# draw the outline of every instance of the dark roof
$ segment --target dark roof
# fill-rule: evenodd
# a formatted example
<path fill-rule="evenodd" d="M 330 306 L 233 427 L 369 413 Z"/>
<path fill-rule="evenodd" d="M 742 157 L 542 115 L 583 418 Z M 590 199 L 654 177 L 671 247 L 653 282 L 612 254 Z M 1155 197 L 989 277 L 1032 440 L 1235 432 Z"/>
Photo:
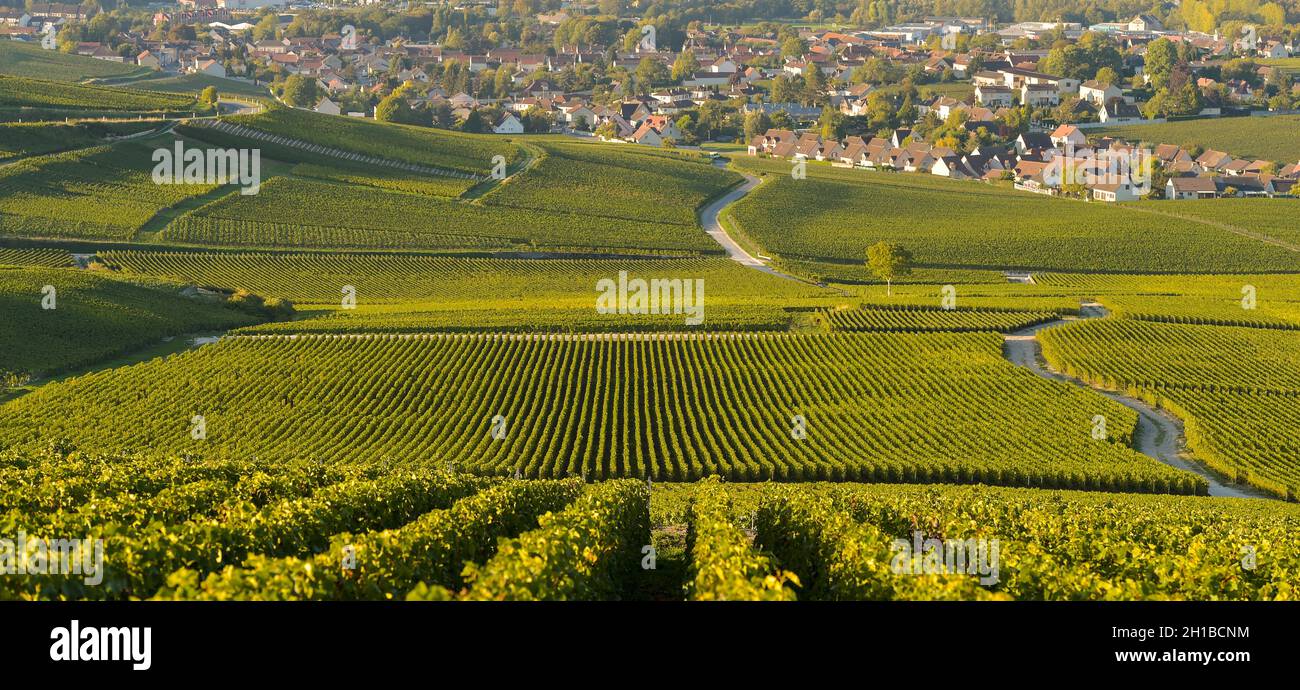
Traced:
<path fill-rule="evenodd" d="M 1026 148 L 1052 148 L 1053 144 L 1050 137 L 1047 133 L 1037 132 L 1027 132 L 1022 134 L 1020 138 Z"/>

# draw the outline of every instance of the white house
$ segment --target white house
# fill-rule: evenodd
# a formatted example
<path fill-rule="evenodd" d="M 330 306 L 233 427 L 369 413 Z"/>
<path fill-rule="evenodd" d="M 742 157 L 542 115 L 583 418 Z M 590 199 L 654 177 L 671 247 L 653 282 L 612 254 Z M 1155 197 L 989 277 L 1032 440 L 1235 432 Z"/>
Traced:
<path fill-rule="evenodd" d="M 227 76 L 224 66 L 216 60 L 209 59 L 207 60 L 201 60 L 197 61 L 194 68 L 194 72 L 222 78 Z"/>
<path fill-rule="evenodd" d="M 997 86 L 981 85 L 975 87 L 975 95 L 979 104 L 988 107 L 1009 107 L 1013 104 L 1012 89 L 1004 86 Z"/>
<path fill-rule="evenodd" d="M 1175 177 L 1169 179 L 1166 184 L 1165 195 L 1166 199 L 1177 200 L 1208 198 L 1214 198 L 1218 196 L 1218 187 L 1214 179 L 1206 177 Z"/>
<path fill-rule="evenodd" d="M 1131 182 L 1120 182 L 1122 183 L 1104 184 L 1095 185 L 1092 189 L 1093 198 L 1100 201 L 1109 202 L 1120 202 L 1135 201 L 1139 199 L 1137 191 Z"/>
<path fill-rule="evenodd" d="M 583 104 L 577 104 L 562 109 L 564 121 L 574 128 L 588 128 L 594 125 L 597 119 L 595 112 Z"/>
<path fill-rule="evenodd" d="M 337 115 L 341 114 L 341 109 L 338 105 L 328 98 L 324 98 L 313 108 L 316 112 L 333 115 Z"/>
<path fill-rule="evenodd" d="M 500 120 L 494 125 L 493 130 L 495 134 L 522 134 L 524 130 L 522 123 L 512 112 L 507 112 L 502 115 Z"/>
<path fill-rule="evenodd" d="M 161 61 L 147 49 L 136 56 L 136 64 L 143 67 L 147 67 L 156 70 L 161 69 Z"/>
<path fill-rule="evenodd" d="M 1056 107 L 1060 102 L 1060 95 L 1055 86 L 1044 84 L 1031 84 L 1025 83 L 1020 90 L 1020 98 L 1021 104 L 1035 108 Z"/>
<path fill-rule="evenodd" d="M 1077 126 L 1070 124 L 1064 124 L 1059 126 L 1051 133 L 1050 138 L 1053 146 L 1060 148 L 1064 148 L 1067 143 L 1077 148 L 1087 144 L 1087 138 Z"/>
<path fill-rule="evenodd" d="M 1125 102 L 1122 98 L 1115 98 L 1108 101 L 1098 112 L 1099 122 L 1110 124 L 1124 124 L 1140 122 L 1144 119 L 1142 114 L 1136 106 Z"/>
<path fill-rule="evenodd" d="M 1123 94 L 1123 90 L 1112 84 L 1107 84 L 1093 80 L 1082 82 L 1079 89 L 1079 97 L 1092 103 L 1097 106 L 1101 106 L 1113 99 L 1121 98 Z"/>

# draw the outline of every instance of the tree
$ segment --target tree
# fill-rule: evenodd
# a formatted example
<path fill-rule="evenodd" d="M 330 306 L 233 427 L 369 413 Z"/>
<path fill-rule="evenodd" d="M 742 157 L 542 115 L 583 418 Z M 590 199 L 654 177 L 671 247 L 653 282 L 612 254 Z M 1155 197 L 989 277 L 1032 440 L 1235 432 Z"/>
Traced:
<path fill-rule="evenodd" d="M 886 62 L 878 57 L 873 56 L 866 61 L 863 65 L 855 69 L 852 75 L 852 80 L 856 83 L 861 83 L 884 84 L 890 82 L 890 69 Z"/>
<path fill-rule="evenodd" d="M 793 36 L 784 40 L 781 44 L 781 54 L 784 59 L 796 59 L 801 57 L 806 51 L 806 47 L 803 41 Z"/>
<path fill-rule="evenodd" d="M 375 110 L 375 119 L 379 121 L 399 123 L 410 123 L 412 116 L 410 106 L 400 93 L 394 92 L 380 101 Z"/>
<path fill-rule="evenodd" d="M 215 86 L 208 86 L 201 91 L 199 98 L 200 102 L 210 105 L 216 105 L 219 99 L 218 93 Z"/>
<path fill-rule="evenodd" d="M 801 101 L 807 105 L 813 106 L 824 100 L 824 92 L 826 88 L 826 78 L 817 65 L 808 65 L 806 69 L 805 82 Z"/>
<path fill-rule="evenodd" d="M 802 81 L 796 77 L 782 72 L 773 80 L 770 87 L 770 100 L 775 103 L 784 103 L 797 102 L 800 98 L 803 88 Z"/>
<path fill-rule="evenodd" d="M 825 140 L 838 140 L 842 137 L 845 118 L 843 114 L 838 110 L 834 109 L 828 105 L 823 107 L 819 121 L 820 135 Z"/>
<path fill-rule="evenodd" d="M 455 124 L 455 120 L 453 110 L 448 102 L 444 101 L 433 107 L 432 118 L 432 124 L 437 127 L 447 129 L 451 128 Z"/>
<path fill-rule="evenodd" d="M 666 67 L 657 59 L 646 57 L 639 62 L 636 72 L 637 84 L 643 91 L 647 91 L 654 86 L 668 81 L 671 76 Z"/>
<path fill-rule="evenodd" d="M 252 29 L 253 40 L 258 41 L 275 38 L 278 31 L 279 25 L 278 14 L 271 12 L 262 17 Z"/>
<path fill-rule="evenodd" d="M 1111 67 L 1107 66 L 1098 70 L 1096 75 L 1095 80 L 1106 85 L 1115 85 L 1121 83 L 1121 77 L 1118 72 Z"/>
<path fill-rule="evenodd" d="M 605 140 L 612 140 L 617 138 L 618 132 L 617 125 L 611 120 L 607 120 L 595 129 L 595 134 Z"/>
<path fill-rule="evenodd" d="M 318 100 L 317 87 L 315 79 L 297 75 L 290 75 L 284 84 L 282 96 L 285 102 L 293 106 L 307 108 L 315 106 Z"/>
<path fill-rule="evenodd" d="M 481 112 L 477 110 L 471 110 L 462 125 L 461 129 L 466 132 L 475 133 L 481 133 L 487 130 L 489 125 L 485 120 Z"/>
<path fill-rule="evenodd" d="M 552 124 L 551 116 L 545 111 L 535 105 L 529 107 L 523 114 L 521 119 L 525 132 L 530 133 L 545 133 L 549 132 Z"/>
<path fill-rule="evenodd" d="M 746 113 L 743 126 L 745 141 L 747 143 L 751 141 L 755 137 L 764 133 L 772 127 L 772 120 L 766 113 L 757 110 Z"/>
<path fill-rule="evenodd" d="M 1170 75 L 1179 62 L 1177 49 L 1174 43 L 1165 38 L 1160 38 L 1148 43 L 1144 59 L 1144 72 L 1147 76 L 1153 89 L 1158 90 L 1167 86 Z"/>
<path fill-rule="evenodd" d="M 679 82 L 690 76 L 699 69 L 699 64 L 692 50 L 687 50 L 679 54 L 675 60 L 671 72 L 671 77 L 673 81 Z"/>
<path fill-rule="evenodd" d="M 911 274 L 913 258 L 909 251 L 900 244 L 886 241 L 881 241 L 868 248 L 866 265 L 870 271 L 880 279 L 886 281 L 888 294 L 892 297 L 892 281 L 897 278 L 905 277 Z"/>

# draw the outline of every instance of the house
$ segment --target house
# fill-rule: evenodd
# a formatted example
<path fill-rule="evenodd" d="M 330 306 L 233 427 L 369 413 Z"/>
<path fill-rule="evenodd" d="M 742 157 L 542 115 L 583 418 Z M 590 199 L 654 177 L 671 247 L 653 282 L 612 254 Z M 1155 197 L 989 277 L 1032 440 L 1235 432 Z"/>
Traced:
<path fill-rule="evenodd" d="M 0 25 L 19 27 L 28 27 L 32 17 L 22 9 L 4 8 L 0 8 Z"/>
<path fill-rule="evenodd" d="M 597 119 L 596 113 L 585 105 L 581 104 L 576 104 L 561 109 L 562 116 L 562 120 L 574 128 L 583 129 L 593 127 Z"/>
<path fill-rule="evenodd" d="M 717 87 L 726 86 L 730 81 L 733 73 L 706 71 L 697 71 L 683 81 L 683 85 L 689 87 Z"/>
<path fill-rule="evenodd" d="M 1274 190 L 1271 177 L 1267 179 L 1255 177 L 1246 177 L 1242 176 L 1227 180 L 1220 178 L 1215 180 L 1220 196 L 1235 197 L 1244 197 L 1273 196 Z"/>
<path fill-rule="evenodd" d="M 1139 200 L 1140 196 L 1131 182 L 1125 182 L 1106 184 L 1099 184 L 1092 187 L 1092 197 L 1096 200 L 1113 203 Z"/>
<path fill-rule="evenodd" d="M 1191 162 L 1194 160 L 1189 153 L 1179 146 L 1171 144 L 1159 144 L 1153 148 L 1153 155 L 1166 166 L 1179 162 Z"/>
<path fill-rule="evenodd" d="M 1036 108 L 1056 107 L 1060 102 L 1060 94 L 1054 86 L 1045 84 L 1024 84 L 1020 90 L 1020 98 L 1021 104 Z"/>
<path fill-rule="evenodd" d="M 970 169 L 963 161 L 961 157 L 955 154 L 950 154 L 934 158 L 929 170 L 932 175 L 960 179 L 970 177 L 977 177 L 974 170 Z"/>
<path fill-rule="evenodd" d="M 493 132 L 497 134 L 522 134 L 524 130 L 522 122 L 512 113 L 507 110 L 493 126 Z"/>
<path fill-rule="evenodd" d="M 1127 30 L 1131 32 L 1155 32 L 1164 30 L 1163 24 L 1156 18 L 1148 14 L 1138 14 L 1129 21 L 1127 25 Z"/>
<path fill-rule="evenodd" d="M 1121 98 L 1113 98 L 1106 102 L 1098 112 L 1099 122 L 1113 124 L 1122 124 L 1138 122 L 1144 119 L 1142 114 L 1136 106 L 1126 102 Z"/>
<path fill-rule="evenodd" d="M 1195 160 L 1204 169 L 1217 171 L 1222 169 L 1232 162 L 1233 158 L 1225 152 L 1217 151 L 1211 149 L 1206 151 Z"/>
<path fill-rule="evenodd" d="M 98 7 L 87 7 L 74 3 L 37 3 L 33 2 L 28 10 L 34 16 L 48 17 L 57 19 L 72 20 L 84 20 L 89 19 L 96 14 Z"/>
<path fill-rule="evenodd" d="M 761 152 L 772 153 L 778 145 L 795 141 L 797 138 L 793 131 L 772 128 L 763 134 L 754 137 L 749 144 L 748 149 L 750 155 L 755 155 Z"/>
<path fill-rule="evenodd" d="M 1020 135 L 1015 141 L 1015 146 L 1017 154 L 1022 156 L 1030 151 L 1049 149 L 1054 147 L 1053 141 L 1049 135 L 1039 132 L 1027 132 Z"/>
<path fill-rule="evenodd" d="M 1114 99 L 1120 98 L 1124 95 L 1122 89 L 1112 84 L 1107 84 L 1094 80 L 1090 80 L 1082 83 L 1079 89 L 1079 97 L 1092 103 L 1097 106 L 1101 106 Z"/>
<path fill-rule="evenodd" d="M 226 71 L 224 67 L 220 62 L 210 59 L 197 61 L 194 68 L 194 73 L 199 73 L 217 77 L 226 77 Z"/>
<path fill-rule="evenodd" d="M 1258 50 L 1258 56 L 1271 59 L 1280 59 L 1289 57 L 1289 52 L 1286 45 L 1276 40 L 1272 40 Z"/>
<path fill-rule="evenodd" d="M 112 62 L 125 63 L 126 59 L 106 46 L 100 45 L 88 54 L 93 58 Z"/>
<path fill-rule="evenodd" d="M 653 115 L 646 118 L 646 122 L 658 132 L 662 138 L 674 141 L 678 141 L 682 138 L 682 134 L 671 119 L 664 115 Z"/>
<path fill-rule="evenodd" d="M 319 113 L 334 115 L 341 115 L 341 109 L 338 105 L 328 98 L 324 98 L 315 106 L 314 110 Z"/>
<path fill-rule="evenodd" d="M 645 119 L 653 115 L 651 110 L 643 101 L 624 101 L 619 104 L 621 117 L 630 123 L 638 124 Z"/>
<path fill-rule="evenodd" d="M 1241 176 L 1247 174 L 1248 170 L 1252 164 L 1251 161 L 1243 159 L 1237 159 L 1229 163 L 1220 167 L 1219 171 L 1228 176 Z"/>
<path fill-rule="evenodd" d="M 1071 124 L 1064 124 L 1059 126 L 1049 135 L 1052 145 L 1059 148 L 1064 148 L 1068 145 L 1077 148 L 1086 145 L 1087 141 L 1086 135 L 1076 126 Z"/>
<path fill-rule="evenodd" d="M 675 142 L 681 139 L 681 134 L 674 123 L 667 117 L 663 115 L 652 115 L 644 120 L 631 137 L 634 142 L 652 146 L 662 146 L 665 141 Z M 774 155 L 777 155 L 777 151 L 773 150 Z"/>
<path fill-rule="evenodd" d="M 136 64 L 143 67 L 147 67 L 156 70 L 161 69 L 161 61 L 148 50 L 146 50 L 136 55 Z"/>
<path fill-rule="evenodd" d="M 1218 188 L 1214 179 L 1206 177 L 1171 177 L 1166 184 L 1165 195 L 1166 199 L 1177 200 L 1208 198 L 1216 198 L 1218 194 Z"/>
<path fill-rule="evenodd" d="M 1013 104 L 1012 89 L 1004 86 L 986 86 L 982 85 L 975 88 L 975 94 L 977 101 L 980 105 L 992 107 L 1009 107 Z"/>

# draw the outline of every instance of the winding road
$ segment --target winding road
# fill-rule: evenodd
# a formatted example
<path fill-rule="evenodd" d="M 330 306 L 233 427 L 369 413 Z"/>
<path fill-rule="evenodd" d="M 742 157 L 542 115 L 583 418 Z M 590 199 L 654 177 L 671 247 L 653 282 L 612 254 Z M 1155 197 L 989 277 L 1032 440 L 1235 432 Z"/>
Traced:
<path fill-rule="evenodd" d="M 1069 317 L 1028 327 L 1005 335 L 1003 353 L 1006 359 L 1046 379 L 1071 383 L 1097 392 L 1137 412 L 1138 421 L 1134 436 L 1134 450 L 1175 468 L 1196 473 L 1206 479 L 1209 485 L 1209 496 L 1216 497 L 1259 498 L 1277 498 L 1271 494 L 1246 486 L 1226 483 L 1220 475 L 1185 457 L 1180 451 L 1183 441 L 1183 425 L 1177 418 L 1140 400 L 1089 384 L 1051 369 L 1043 358 L 1037 335 L 1042 330 L 1080 319 L 1101 318 L 1109 313 L 1102 305 L 1093 302 L 1082 304 L 1080 317 Z"/>
<path fill-rule="evenodd" d="M 700 212 L 700 222 L 706 233 L 726 251 L 729 258 L 747 267 L 780 277 L 802 283 L 808 282 L 794 276 L 778 271 L 748 252 L 737 242 L 727 234 L 720 220 L 721 211 L 744 197 L 760 184 L 760 179 L 746 173 L 741 173 L 745 179 L 744 183 L 706 205 Z M 726 169 L 727 161 L 720 159 L 714 162 L 715 166 Z"/>
<path fill-rule="evenodd" d="M 1005 335 L 1003 353 L 1007 360 L 1046 379 L 1070 383 L 1099 393 L 1135 411 L 1139 415 L 1133 441 L 1135 450 L 1169 466 L 1198 474 L 1207 480 L 1211 497 L 1262 498 L 1276 499 L 1273 495 L 1249 486 L 1227 483 L 1221 475 L 1188 458 L 1181 452 L 1184 442 L 1182 422 L 1172 415 L 1137 399 L 1092 385 L 1051 369 L 1043 358 L 1037 335 L 1042 330 L 1080 319 L 1107 317 L 1108 311 L 1098 302 L 1083 303 L 1078 317 L 1068 317 L 1025 328 Z M 749 253 L 727 234 L 719 219 L 721 211 L 745 196 L 761 183 L 757 177 L 742 173 L 746 179 L 743 184 L 704 207 L 701 212 L 701 222 L 707 233 L 726 250 L 729 257 L 742 265 L 793 280 L 800 279 L 777 271 Z M 1032 273 L 1010 273 L 1006 276 L 1013 282 L 1033 283 Z M 726 166 L 725 161 L 715 161 L 721 168 Z"/>

